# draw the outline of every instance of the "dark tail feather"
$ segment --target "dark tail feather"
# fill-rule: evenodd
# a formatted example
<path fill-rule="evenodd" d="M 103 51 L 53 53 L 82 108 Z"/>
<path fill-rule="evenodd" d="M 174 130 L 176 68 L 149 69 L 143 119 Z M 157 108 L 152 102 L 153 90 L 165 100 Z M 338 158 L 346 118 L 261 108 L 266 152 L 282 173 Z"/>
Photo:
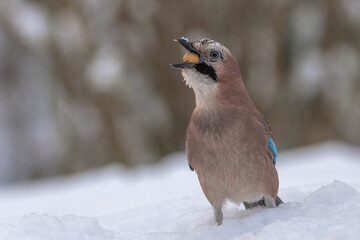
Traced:
<path fill-rule="evenodd" d="M 258 206 L 265 206 L 265 202 L 264 197 L 259 200 L 259 201 L 251 203 L 245 202 L 244 201 L 244 205 L 246 209 L 250 209 Z M 276 206 L 278 206 L 284 202 L 279 198 L 279 197 L 278 195 L 275 199 Z"/>
<path fill-rule="evenodd" d="M 278 206 L 283 203 L 283 202 L 279 197 L 278 195 L 275 199 L 276 206 Z"/>

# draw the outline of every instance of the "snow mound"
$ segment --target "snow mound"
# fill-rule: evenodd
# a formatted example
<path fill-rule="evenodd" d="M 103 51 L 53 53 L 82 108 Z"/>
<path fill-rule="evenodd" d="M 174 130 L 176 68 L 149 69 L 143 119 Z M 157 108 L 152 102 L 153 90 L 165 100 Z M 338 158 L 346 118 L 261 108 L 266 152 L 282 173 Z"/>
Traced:
<path fill-rule="evenodd" d="M 15 239 L 38 240 L 46 240 L 50 239 L 55 240 L 91 240 L 114 239 L 114 233 L 101 227 L 96 219 L 80 217 L 69 215 L 59 218 L 45 214 L 40 215 L 33 213 L 24 216 L 16 226 L 12 226 L 9 232 L 1 239 Z"/>
<path fill-rule="evenodd" d="M 350 201 L 354 199 L 359 201 L 360 199 L 360 193 L 355 190 L 354 188 L 349 185 L 337 180 L 335 180 L 332 184 L 325 186 L 324 186 L 317 190 L 309 194 L 309 196 L 304 200 L 306 201 L 304 202 L 316 204 L 314 203 L 325 205 L 338 205 L 345 204 Z"/>
<path fill-rule="evenodd" d="M 347 184 L 339 181 L 335 181 L 329 185 L 324 186 L 309 194 L 303 202 L 290 202 L 282 204 L 276 209 L 262 209 L 257 213 L 249 217 L 238 219 L 238 228 L 246 228 L 244 232 L 239 232 L 240 237 L 231 238 L 236 240 L 259 239 L 337 239 L 341 240 L 346 239 L 359 239 L 360 233 L 359 223 L 360 219 L 360 193 Z M 236 224 L 231 224 L 231 227 L 236 227 Z"/>

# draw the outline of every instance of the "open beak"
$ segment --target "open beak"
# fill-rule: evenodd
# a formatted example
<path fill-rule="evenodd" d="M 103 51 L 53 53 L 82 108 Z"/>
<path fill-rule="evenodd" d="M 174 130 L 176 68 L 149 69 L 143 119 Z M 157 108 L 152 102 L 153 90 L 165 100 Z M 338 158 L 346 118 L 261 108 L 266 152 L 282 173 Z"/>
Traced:
<path fill-rule="evenodd" d="M 170 64 L 171 67 L 178 69 L 190 68 L 194 68 L 196 64 L 200 63 L 202 60 L 202 58 L 200 52 L 193 47 L 193 43 L 186 38 L 183 37 L 181 38 L 173 40 L 176 41 L 180 43 L 187 51 L 194 53 L 198 55 L 200 59 L 198 62 L 194 63 L 184 63 L 174 64 Z"/>

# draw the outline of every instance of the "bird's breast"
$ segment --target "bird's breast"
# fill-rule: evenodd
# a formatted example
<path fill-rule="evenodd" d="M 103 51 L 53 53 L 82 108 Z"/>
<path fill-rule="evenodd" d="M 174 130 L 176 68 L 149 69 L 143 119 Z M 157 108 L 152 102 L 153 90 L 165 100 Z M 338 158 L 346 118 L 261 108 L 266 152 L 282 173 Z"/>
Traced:
<path fill-rule="evenodd" d="M 188 159 L 192 166 L 199 171 L 202 169 L 206 169 L 206 171 L 215 171 L 221 167 L 225 167 L 235 161 L 239 162 L 239 156 L 244 155 L 240 152 L 247 146 L 240 146 L 243 136 L 243 127 L 240 120 L 235 124 L 231 119 L 227 118 L 218 119 L 215 116 L 211 119 L 192 119 L 189 125 L 186 144 L 188 156 Z"/>
<path fill-rule="evenodd" d="M 263 178 L 265 169 L 268 165 L 266 161 L 268 154 L 265 132 L 256 122 L 251 121 L 251 115 L 228 115 L 221 118 L 215 118 L 210 119 L 192 118 L 188 128 L 187 142 L 186 143 L 188 160 L 197 172 L 200 183 L 204 189 L 215 189 L 214 191 L 235 199 L 236 196 L 254 192 L 258 189 L 262 189 L 260 182 L 265 182 Z"/>

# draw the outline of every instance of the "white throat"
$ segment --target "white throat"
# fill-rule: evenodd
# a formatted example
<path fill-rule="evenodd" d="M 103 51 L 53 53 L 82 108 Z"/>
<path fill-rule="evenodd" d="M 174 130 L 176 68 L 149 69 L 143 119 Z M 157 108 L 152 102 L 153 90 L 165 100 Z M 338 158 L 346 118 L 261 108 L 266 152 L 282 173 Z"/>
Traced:
<path fill-rule="evenodd" d="M 207 109 L 213 106 L 214 99 L 216 90 L 217 90 L 217 83 L 215 82 L 209 77 L 205 75 L 200 73 L 193 69 L 183 69 L 182 74 L 187 85 L 194 90 L 196 101 L 196 106 L 200 108 L 204 108 Z"/>

